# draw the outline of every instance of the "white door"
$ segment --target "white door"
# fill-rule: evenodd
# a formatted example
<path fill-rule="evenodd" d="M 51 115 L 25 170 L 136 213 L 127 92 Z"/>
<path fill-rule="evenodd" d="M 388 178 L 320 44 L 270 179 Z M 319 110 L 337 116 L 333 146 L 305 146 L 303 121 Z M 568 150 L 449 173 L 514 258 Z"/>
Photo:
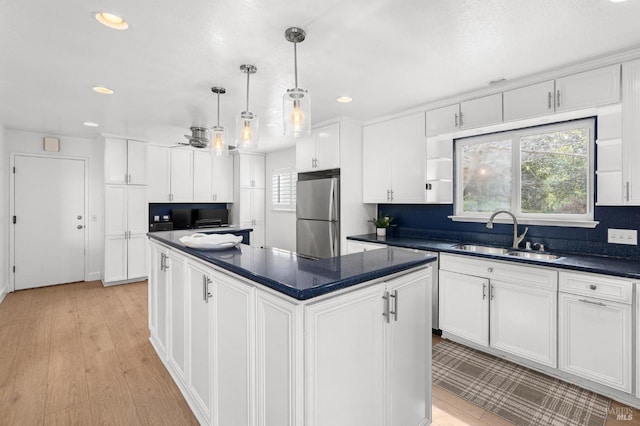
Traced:
<path fill-rule="evenodd" d="M 148 158 L 148 180 L 147 193 L 149 202 L 166 202 L 170 201 L 170 162 L 170 148 L 150 145 L 147 152 Z"/>
<path fill-rule="evenodd" d="M 392 134 L 392 122 L 385 122 L 364 127 L 363 130 L 363 188 L 363 203 L 388 203 L 391 179 L 391 169 L 389 156 L 387 154 Z"/>
<path fill-rule="evenodd" d="M 426 180 L 425 171 L 426 154 L 425 121 L 425 115 L 421 113 L 393 120 L 391 144 L 403 155 L 394 157 L 391 161 L 391 203 L 425 203 L 425 184 Z M 381 154 L 389 161 L 388 154 L 384 150 Z"/>
<path fill-rule="evenodd" d="M 466 101 L 460 104 L 460 126 L 462 129 L 477 128 L 475 127 L 485 126 L 502 122 L 503 116 L 502 93 L 491 95 Z"/>
<path fill-rule="evenodd" d="M 85 281 L 85 161 L 80 160 L 45 157 L 17 156 L 14 159 L 15 172 L 13 213 L 16 219 L 14 227 L 14 246 L 15 260 L 14 289 L 16 290 L 70 282 Z"/>
<path fill-rule="evenodd" d="M 460 108 L 459 104 L 452 105 L 432 110 L 426 112 L 426 135 L 429 136 L 444 134 L 452 132 L 459 128 L 459 116 Z"/>
<path fill-rule="evenodd" d="M 316 144 L 316 169 L 321 170 L 335 169 L 340 167 L 340 126 L 338 123 L 315 130 L 316 136 L 315 140 Z"/>
<path fill-rule="evenodd" d="M 213 200 L 212 177 L 212 166 L 213 164 L 210 150 L 193 151 L 193 202 L 209 202 Z"/>
<path fill-rule="evenodd" d="M 535 84 L 512 90 L 507 91 L 503 93 L 503 102 L 504 120 L 505 122 L 550 114 L 554 112 L 554 92 L 555 84 L 554 80 L 544 82 Z"/>
<path fill-rule="evenodd" d="M 168 304 L 168 334 L 167 357 L 168 362 L 173 366 L 174 370 L 182 381 L 186 381 L 186 363 L 187 319 L 186 284 L 185 279 L 186 275 L 185 264 L 185 259 L 169 250 L 168 256 L 165 260 L 165 271 L 167 268 L 169 273 Z"/>
<path fill-rule="evenodd" d="M 213 157 L 212 188 L 213 196 L 213 201 L 227 203 L 234 203 L 233 188 L 234 180 L 233 157 L 230 156 Z"/>
<path fill-rule="evenodd" d="M 147 143 L 133 140 L 127 140 L 127 168 L 128 176 L 127 183 L 135 185 L 147 185 Z"/>
<path fill-rule="evenodd" d="M 147 245 L 148 215 L 146 197 L 146 186 L 127 186 L 127 227 L 128 231 L 127 246 L 127 279 L 140 278 L 147 276 L 147 260 L 146 249 Z"/>
<path fill-rule="evenodd" d="M 193 201 L 193 151 L 186 148 L 175 148 L 170 151 L 171 162 L 170 167 L 171 193 L 171 201 L 178 202 L 189 202 Z"/>
<path fill-rule="evenodd" d="M 309 136 L 299 138 L 296 142 L 296 167 L 298 171 L 307 171 L 315 169 L 316 147 L 316 137 L 315 133 Z"/>

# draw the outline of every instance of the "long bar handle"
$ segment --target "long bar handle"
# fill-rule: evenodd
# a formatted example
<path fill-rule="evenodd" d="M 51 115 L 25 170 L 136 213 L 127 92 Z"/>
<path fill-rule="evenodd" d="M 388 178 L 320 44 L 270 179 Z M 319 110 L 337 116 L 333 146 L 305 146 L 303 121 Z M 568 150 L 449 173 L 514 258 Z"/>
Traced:
<path fill-rule="evenodd" d="M 556 107 L 559 107 L 561 103 L 560 102 L 560 91 L 558 88 L 557 92 L 557 96 Z"/>
<path fill-rule="evenodd" d="M 208 299 L 207 278 L 208 278 L 207 276 L 203 274 L 202 278 L 203 294 L 203 300 L 206 302 L 204 303 L 208 303 Z"/>
<path fill-rule="evenodd" d="M 382 314 L 385 317 L 386 323 L 390 323 L 390 313 L 389 298 L 390 300 L 389 292 L 385 291 L 383 296 L 381 297 L 384 301 L 384 310 Z"/>
<path fill-rule="evenodd" d="M 582 302 L 596 305 L 606 307 L 607 305 L 601 302 L 596 302 L 584 299 L 579 299 L 580 302 Z"/>
<path fill-rule="evenodd" d="M 165 254 L 163 253 L 161 253 L 160 266 L 160 270 L 163 271 L 165 270 Z"/>
<path fill-rule="evenodd" d="M 394 310 L 389 312 L 394 316 L 394 321 L 398 321 L 398 294 L 397 290 L 395 290 L 391 293 L 390 297 L 394 302 Z"/>
<path fill-rule="evenodd" d="M 486 290 L 487 286 L 486 283 L 483 283 L 482 286 L 483 286 L 482 295 L 482 299 L 485 300 L 487 295 L 486 294 Z"/>
<path fill-rule="evenodd" d="M 490 296 L 490 300 L 494 300 L 494 295 L 495 289 L 494 285 L 490 285 L 489 290 Z"/>
<path fill-rule="evenodd" d="M 551 91 L 549 91 L 548 94 L 548 109 L 552 109 L 552 102 L 553 96 Z"/>
<path fill-rule="evenodd" d="M 458 115 L 456 112 L 454 115 L 455 119 L 454 117 L 454 127 L 458 128 Z"/>

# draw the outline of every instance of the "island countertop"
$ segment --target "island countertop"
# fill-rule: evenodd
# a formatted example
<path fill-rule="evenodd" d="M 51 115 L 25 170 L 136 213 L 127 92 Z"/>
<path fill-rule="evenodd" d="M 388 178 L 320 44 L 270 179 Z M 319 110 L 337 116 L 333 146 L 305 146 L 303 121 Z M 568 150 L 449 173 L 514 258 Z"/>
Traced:
<path fill-rule="evenodd" d="M 424 265 L 436 260 L 436 256 L 417 251 L 394 247 L 324 259 L 314 260 L 298 256 L 292 252 L 278 249 L 258 248 L 242 244 L 235 248 L 224 250 L 205 250 L 188 248 L 178 239 L 195 231 L 161 231 L 147 234 L 149 238 L 265 286 L 299 300 L 305 300 L 372 280 Z M 232 231 L 240 231 L 240 227 Z"/>

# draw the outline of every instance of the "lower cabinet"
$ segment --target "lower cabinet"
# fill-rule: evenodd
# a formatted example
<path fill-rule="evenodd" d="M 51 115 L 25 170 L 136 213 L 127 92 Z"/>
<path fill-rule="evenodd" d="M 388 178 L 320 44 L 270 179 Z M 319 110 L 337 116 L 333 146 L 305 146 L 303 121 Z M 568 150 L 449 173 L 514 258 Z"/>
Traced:
<path fill-rule="evenodd" d="M 335 296 L 328 295 L 317 301 L 298 301 L 278 294 L 152 241 L 152 267 L 149 283 L 149 307 L 151 340 L 156 350 L 178 384 L 199 422 L 218 426 L 235 425 L 282 426 L 399 425 L 416 426 L 428 424 L 431 414 L 430 267 Z"/>
<path fill-rule="evenodd" d="M 628 393 L 632 392 L 632 341 L 633 337 L 632 306 L 632 294 L 633 284 L 629 281 L 591 274 L 564 273 L 560 272 L 559 321 L 559 366 L 562 370 Z"/>
<path fill-rule="evenodd" d="M 551 367 L 557 367 L 557 271 L 518 265 L 511 263 L 490 261 L 443 254 L 441 260 L 439 279 L 440 328 L 445 332 L 455 335 L 482 346 L 488 346 Z M 469 275 L 451 271 L 468 271 Z"/>
<path fill-rule="evenodd" d="M 388 246 L 385 244 L 370 243 L 366 242 L 350 240 L 347 240 L 347 254 L 359 253 L 372 250 L 382 249 Z"/>
<path fill-rule="evenodd" d="M 305 310 L 306 363 L 306 384 L 305 391 L 307 412 L 305 425 L 424 425 L 430 418 L 428 387 L 430 383 L 430 313 L 424 306 L 430 306 L 430 276 L 422 272 L 417 272 L 347 295 L 309 305 Z"/>
<path fill-rule="evenodd" d="M 192 401 L 198 409 L 193 411 L 200 423 L 211 423 L 212 416 L 213 396 L 212 368 L 214 362 L 212 342 L 213 316 L 213 303 L 209 303 L 211 298 L 212 270 L 199 263 L 188 261 L 186 266 L 187 276 L 187 376 L 186 386 Z"/>

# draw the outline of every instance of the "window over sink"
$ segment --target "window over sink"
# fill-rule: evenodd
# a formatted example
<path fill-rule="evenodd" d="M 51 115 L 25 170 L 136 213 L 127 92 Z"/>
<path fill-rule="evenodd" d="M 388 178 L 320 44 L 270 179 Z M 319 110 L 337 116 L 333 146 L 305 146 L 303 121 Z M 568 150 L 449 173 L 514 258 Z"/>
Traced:
<path fill-rule="evenodd" d="M 492 212 L 498 209 L 506 209 L 515 213 L 521 223 L 593 227 L 594 181 L 594 163 L 593 159 L 595 132 L 595 117 L 459 139 L 455 140 L 456 184 L 455 211 L 454 220 L 478 221 L 487 219 Z"/>

